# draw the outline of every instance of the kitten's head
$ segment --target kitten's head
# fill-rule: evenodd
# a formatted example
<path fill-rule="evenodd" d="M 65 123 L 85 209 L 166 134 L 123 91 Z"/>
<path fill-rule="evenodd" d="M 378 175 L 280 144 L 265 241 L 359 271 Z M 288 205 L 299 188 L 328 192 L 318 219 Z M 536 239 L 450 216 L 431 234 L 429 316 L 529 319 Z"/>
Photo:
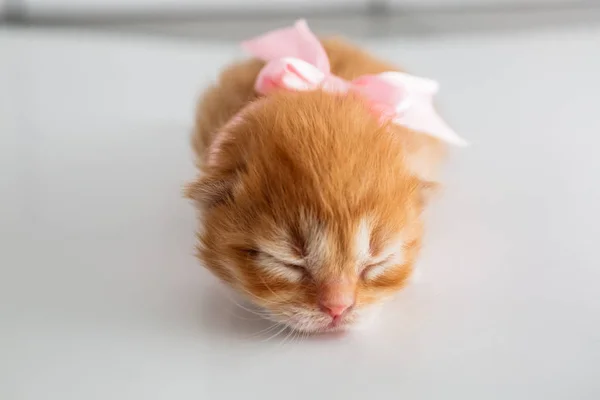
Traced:
<path fill-rule="evenodd" d="M 349 328 L 365 320 L 374 308 L 401 288 L 409 276 L 420 245 L 422 230 L 420 215 L 423 205 L 423 184 L 406 170 L 399 140 L 369 112 L 359 98 L 317 92 L 303 93 L 287 93 L 281 92 L 256 101 L 220 132 L 209 150 L 202 177 L 189 186 L 188 195 L 195 200 L 201 214 L 201 229 L 199 233 L 199 258 L 208 269 L 264 310 L 274 320 L 298 330 L 314 332 Z"/>

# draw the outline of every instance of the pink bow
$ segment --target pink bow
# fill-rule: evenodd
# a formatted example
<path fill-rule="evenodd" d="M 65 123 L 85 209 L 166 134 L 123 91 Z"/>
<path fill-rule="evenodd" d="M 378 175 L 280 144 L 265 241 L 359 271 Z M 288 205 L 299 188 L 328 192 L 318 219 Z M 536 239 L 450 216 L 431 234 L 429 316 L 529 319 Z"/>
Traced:
<path fill-rule="evenodd" d="M 243 48 L 254 56 L 267 62 L 256 79 L 255 90 L 259 93 L 265 95 L 274 90 L 281 89 L 304 91 L 320 89 L 337 93 L 358 93 L 367 100 L 371 108 L 381 116 L 382 120 L 391 120 L 395 123 L 457 145 L 468 144 L 454 132 L 436 112 L 433 105 L 433 96 L 438 92 L 438 85 L 435 81 L 399 72 L 392 71 L 374 75 L 364 75 L 352 81 L 348 81 L 331 74 L 328 56 L 317 37 L 311 32 L 304 20 L 300 20 L 292 27 L 276 30 L 242 43 Z"/>

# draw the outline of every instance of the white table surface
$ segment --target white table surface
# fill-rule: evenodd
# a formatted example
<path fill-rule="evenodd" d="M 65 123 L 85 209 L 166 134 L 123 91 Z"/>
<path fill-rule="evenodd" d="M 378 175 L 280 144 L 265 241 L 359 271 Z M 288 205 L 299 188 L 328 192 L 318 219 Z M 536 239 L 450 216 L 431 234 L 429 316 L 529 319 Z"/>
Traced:
<path fill-rule="evenodd" d="M 74 32 L 0 30 L 0 398 L 4 400 L 305 399 L 600 399 L 600 156 L 600 72 L 600 28 L 474 36 L 470 37 L 393 39 L 368 42 L 371 49 L 424 75 L 434 76 L 443 83 L 441 103 L 452 124 L 473 143 L 471 148 L 454 152 L 448 166 L 445 193 L 430 212 L 427 244 L 419 263 L 423 277 L 388 305 L 378 324 L 365 332 L 292 341 L 260 331 L 269 325 L 234 305 L 221 286 L 193 258 L 194 212 L 180 196 L 180 185 L 194 174 L 188 142 L 194 100 L 223 64 L 240 55 L 233 44 L 167 40 Z"/>

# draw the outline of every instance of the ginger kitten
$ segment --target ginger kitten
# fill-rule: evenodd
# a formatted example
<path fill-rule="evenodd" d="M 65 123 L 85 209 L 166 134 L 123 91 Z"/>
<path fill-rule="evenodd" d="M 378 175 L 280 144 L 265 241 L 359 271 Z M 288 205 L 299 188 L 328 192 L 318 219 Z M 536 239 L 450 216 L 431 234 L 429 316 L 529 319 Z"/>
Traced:
<path fill-rule="evenodd" d="M 268 72 L 263 61 L 252 59 L 232 66 L 223 72 L 218 83 L 207 91 L 199 105 L 193 145 L 198 157 L 199 177 L 187 188 L 187 196 L 194 200 L 200 215 L 198 258 L 211 272 L 264 310 L 271 319 L 300 331 L 319 332 L 351 328 L 366 320 L 374 309 L 404 286 L 411 273 L 420 248 L 423 234 L 422 214 L 427 195 L 444 152 L 445 144 L 437 138 L 384 119 L 358 90 L 338 91 L 322 83 L 315 89 L 286 90 Z M 311 46 L 322 46 L 328 59 L 331 76 L 349 81 L 364 75 L 395 71 L 394 67 L 339 39 L 327 39 Z M 258 89 L 262 73 L 269 77 L 262 81 L 277 88 L 264 94 Z M 310 30 L 300 22 L 293 28 L 312 41 Z M 284 71 L 297 72 L 286 63 Z M 283 82 L 297 82 L 283 77 Z"/>

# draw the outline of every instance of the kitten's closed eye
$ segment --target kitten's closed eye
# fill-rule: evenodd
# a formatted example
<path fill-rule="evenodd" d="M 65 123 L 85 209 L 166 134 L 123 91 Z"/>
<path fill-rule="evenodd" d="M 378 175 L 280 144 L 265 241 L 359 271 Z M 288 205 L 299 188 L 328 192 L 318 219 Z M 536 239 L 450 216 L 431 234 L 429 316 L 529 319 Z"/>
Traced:
<path fill-rule="evenodd" d="M 294 282 L 299 281 L 304 278 L 310 276 L 309 272 L 300 262 L 300 260 L 290 260 L 256 249 L 245 249 L 244 252 L 248 257 L 255 261 L 256 266 L 261 269 L 266 274 Z"/>
<path fill-rule="evenodd" d="M 389 254 L 384 258 L 375 260 L 364 267 L 363 268 L 360 274 L 362 279 L 367 281 L 375 279 L 382 275 L 391 268 L 403 264 L 405 261 L 404 252 L 404 248 L 393 253 Z"/>
<path fill-rule="evenodd" d="M 360 273 L 361 278 L 365 280 L 373 279 L 373 275 L 376 275 L 378 269 L 383 269 L 383 265 L 387 262 L 387 258 L 386 260 L 368 264 L 364 266 Z"/>
<path fill-rule="evenodd" d="M 390 256 L 384 260 L 372 263 L 365 266 L 362 270 L 360 275 L 363 280 L 367 281 L 372 280 L 382 275 L 390 266 Z"/>

